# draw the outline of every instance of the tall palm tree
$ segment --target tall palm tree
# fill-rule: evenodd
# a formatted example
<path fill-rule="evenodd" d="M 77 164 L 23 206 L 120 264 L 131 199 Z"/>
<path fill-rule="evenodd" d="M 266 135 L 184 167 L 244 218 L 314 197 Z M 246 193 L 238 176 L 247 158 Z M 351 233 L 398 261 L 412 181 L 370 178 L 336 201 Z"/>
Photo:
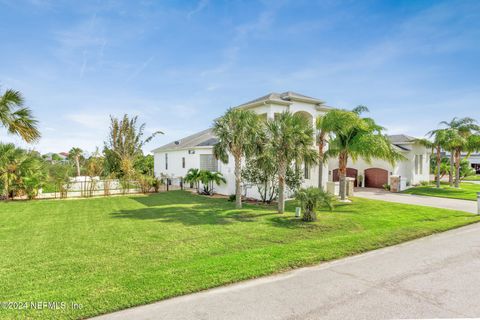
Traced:
<path fill-rule="evenodd" d="M 224 163 L 228 163 L 228 153 L 231 153 L 234 159 L 234 164 L 236 204 L 236 208 L 242 208 L 241 174 L 242 158 L 250 156 L 254 151 L 258 142 L 257 138 L 260 132 L 261 123 L 257 115 L 251 111 L 242 109 L 235 109 L 231 108 L 221 117 L 214 121 L 213 131 L 219 141 L 214 147 L 214 155 Z"/>
<path fill-rule="evenodd" d="M 69 158 L 74 161 L 76 168 L 77 176 L 79 176 L 81 175 L 80 168 L 80 159 L 83 154 L 83 150 L 82 149 L 77 147 L 73 147 L 69 152 Z"/>
<path fill-rule="evenodd" d="M 317 163 L 318 159 L 318 155 L 314 148 L 314 131 L 311 123 L 304 117 L 298 114 L 293 114 L 289 112 L 283 112 L 273 120 L 268 120 L 267 125 L 266 140 L 269 144 L 268 148 L 272 151 L 274 163 L 278 168 L 278 184 L 279 188 L 278 201 L 278 213 L 284 213 L 285 205 L 285 195 L 286 175 L 288 166 L 294 161 L 298 163 L 304 162 L 307 165 L 312 165 Z"/>
<path fill-rule="evenodd" d="M 455 169 L 455 179 L 454 184 L 455 188 L 459 188 L 460 178 L 460 164 L 462 152 L 467 152 L 469 153 L 477 149 L 475 141 L 477 141 L 480 131 L 480 127 L 475 119 L 467 117 L 461 118 L 454 117 L 450 122 L 443 121 L 439 124 L 446 126 L 446 131 L 447 129 L 449 137 L 447 144 L 451 153 L 451 165 L 453 161 Z"/>
<path fill-rule="evenodd" d="M 37 141 L 41 136 L 37 126 L 38 121 L 35 120 L 30 109 L 24 106 L 24 98 L 20 92 L 9 89 L 4 92 L 3 96 L 0 93 L 0 126 L 6 127 L 7 132 L 20 136 L 25 141 L 29 143 Z"/>
<path fill-rule="evenodd" d="M 325 159 L 333 157 L 338 158 L 339 164 L 340 193 L 341 200 L 346 200 L 346 172 L 349 159 L 356 160 L 361 157 L 368 163 L 374 158 L 385 160 L 392 163 L 403 158 L 401 154 L 395 150 L 389 140 L 383 133 L 384 128 L 376 124 L 374 120 L 370 118 L 362 118 L 360 114 L 368 110 L 365 106 L 360 106 L 351 111 L 336 109 L 330 111 L 325 115 L 323 120 L 325 129 L 330 133 L 329 148 L 325 153 Z"/>

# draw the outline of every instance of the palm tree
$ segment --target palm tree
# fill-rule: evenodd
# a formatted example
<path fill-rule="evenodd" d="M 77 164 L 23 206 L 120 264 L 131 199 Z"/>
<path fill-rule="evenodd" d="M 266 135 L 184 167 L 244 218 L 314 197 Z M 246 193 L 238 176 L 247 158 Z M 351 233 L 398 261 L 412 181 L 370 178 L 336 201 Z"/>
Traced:
<path fill-rule="evenodd" d="M 76 167 L 77 175 L 78 176 L 82 175 L 81 174 L 80 169 L 80 159 L 83 154 L 83 150 L 82 149 L 77 147 L 73 147 L 69 152 L 69 158 L 74 161 Z"/>
<path fill-rule="evenodd" d="M 192 168 L 190 169 L 189 169 L 184 179 L 186 183 L 192 183 L 195 187 L 197 191 L 198 194 L 199 192 L 199 184 L 201 177 L 200 170 L 197 168 Z"/>
<path fill-rule="evenodd" d="M 450 131 L 443 129 L 438 129 L 428 132 L 427 134 L 429 138 L 433 138 L 433 142 L 427 139 L 415 139 L 414 141 L 419 143 L 423 145 L 428 148 L 432 148 L 436 155 L 436 167 L 435 171 L 436 179 L 435 177 L 436 183 L 436 187 L 440 189 L 441 170 L 442 172 L 442 159 L 441 154 L 443 149 L 448 148 L 448 143 L 449 139 Z"/>
<path fill-rule="evenodd" d="M 308 187 L 310 188 L 302 189 L 296 192 L 295 197 L 301 204 L 303 212 L 303 221 L 314 221 L 317 219 L 316 212 L 316 208 L 319 206 L 323 206 L 327 207 L 331 212 L 334 207 L 334 196 L 320 188 Z"/>
<path fill-rule="evenodd" d="M 319 164 L 318 167 L 318 188 L 322 190 L 323 172 L 324 155 L 325 147 L 327 142 L 326 138 L 328 133 L 325 129 L 323 125 L 323 114 L 322 116 L 318 116 L 316 120 L 317 138 Z"/>
<path fill-rule="evenodd" d="M 37 141 L 41 136 L 39 131 L 37 128 L 37 121 L 33 118 L 31 110 L 24 106 L 24 100 L 20 92 L 8 89 L 0 97 L 0 126 L 6 127 L 7 132 L 20 136 L 25 141 L 29 143 Z"/>
<path fill-rule="evenodd" d="M 214 172 L 207 170 L 200 170 L 199 174 L 200 178 L 200 180 L 202 183 L 204 187 L 204 193 L 208 195 L 213 194 L 214 186 L 214 184 L 220 185 L 222 183 L 226 183 L 226 180 L 220 172 Z"/>
<path fill-rule="evenodd" d="M 26 151 L 17 147 L 13 144 L 0 144 L 0 181 L 1 193 L 7 199 L 21 192 L 30 197 L 35 197 L 46 179 L 46 175 L 42 161 L 35 153 Z"/>
<path fill-rule="evenodd" d="M 253 152 L 257 143 L 257 137 L 260 131 L 260 121 L 257 115 L 251 111 L 242 109 L 235 109 L 231 108 L 221 117 L 214 121 L 213 132 L 218 137 L 218 142 L 214 147 L 214 155 L 224 163 L 228 163 L 228 152 L 231 153 L 234 159 L 234 164 L 236 204 L 236 208 L 242 208 L 241 174 L 242 158 L 250 156 Z"/>
<path fill-rule="evenodd" d="M 273 160 L 278 169 L 278 186 L 279 190 L 278 203 L 278 213 L 284 213 L 285 207 L 285 191 L 287 168 L 294 162 L 299 163 L 303 162 L 307 165 L 312 165 L 317 163 L 318 155 L 314 148 L 314 131 L 311 123 L 304 117 L 298 114 L 293 114 L 289 112 L 283 112 L 273 120 L 268 120 L 267 125 L 266 140 L 269 144 L 268 148 L 273 153 Z"/>
<path fill-rule="evenodd" d="M 325 153 L 325 159 L 333 157 L 338 158 L 339 166 L 340 190 L 340 197 L 342 201 L 346 200 L 346 172 L 349 158 L 355 161 L 361 157 L 369 164 L 373 158 L 385 160 L 392 163 L 403 158 L 401 154 L 395 150 L 389 140 L 383 133 L 384 128 L 376 124 L 374 120 L 370 118 L 362 118 L 360 114 L 368 110 L 365 106 L 360 106 L 351 111 L 336 109 L 330 111 L 324 116 L 323 123 L 324 128 L 330 132 L 329 148 Z"/>
<path fill-rule="evenodd" d="M 462 152 L 467 152 L 469 153 L 478 149 L 475 142 L 478 139 L 480 128 L 475 119 L 467 117 L 461 118 L 454 117 L 450 122 L 444 121 L 439 124 L 445 125 L 448 132 L 448 139 L 447 143 L 451 156 L 451 166 L 454 165 L 455 169 L 455 188 L 459 188 L 460 178 L 460 164 Z M 450 175 L 452 176 L 453 170 L 449 170 L 451 171 Z M 452 177 L 451 176 L 450 185 L 452 182 Z"/>

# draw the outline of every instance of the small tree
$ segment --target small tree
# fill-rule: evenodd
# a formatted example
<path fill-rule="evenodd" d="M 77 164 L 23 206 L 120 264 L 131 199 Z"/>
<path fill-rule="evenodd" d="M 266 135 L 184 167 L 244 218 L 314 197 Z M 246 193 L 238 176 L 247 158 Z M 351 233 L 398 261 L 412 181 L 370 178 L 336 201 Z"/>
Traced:
<path fill-rule="evenodd" d="M 303 213 L 303 221 L 316 221 L 317 219 L 316 211 L 317 207 L 323 206 L 327 207 L 331 212 L 334 207 L 334 196 L 326 192 L 319 188 L 310 187 L 305 189 L 301 189 L 296 192 L 295 198 L 300 202 Z"/>
<path fill-rule="evenodd" d="M 201 173 L 199 169 L 197 168 L 192 168 L 188 170 L 187 174 L 184 179 L 185 182 L 193 184 L 196 189 L 197 193 L 200 193 L 199 186 L 199 185 L 201 178 Z"/>
<path fill-rule="evenodd" d="M 199 174 L 200 174 L 200 181 L 202 182 L 203 188 L 203 193 L 207 195 L 212 195 L 214 192 L 214 184 L 219 185 L 222 183 L 226 183 L 226 180 L 220 172 L 213 172 L 206 170 L 201 170 Z"/>
<path fill-rule="evenodd" d="M 76 169 L 76 175 L 77 177 L 81 175 L 81 170 L 80 161 L 83 155 L 83 151 L 82 149 L 77 147 L 73 147 L 69 152 L 69 156 L 68 154 L 69 159 L 73 161 L 75 165 Z"/>

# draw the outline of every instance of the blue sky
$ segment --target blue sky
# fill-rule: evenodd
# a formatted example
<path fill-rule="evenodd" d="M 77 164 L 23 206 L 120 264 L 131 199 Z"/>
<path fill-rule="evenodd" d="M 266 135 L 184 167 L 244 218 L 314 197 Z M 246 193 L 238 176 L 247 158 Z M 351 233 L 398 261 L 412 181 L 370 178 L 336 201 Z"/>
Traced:
<path fill-rule="evenodd" d="M 228 108 L 271 92 L 294 91 L 322 99 L 330 106 L 348 108 L 363 104 L 370 108 L 372 116 L 391 133 L 404 133 L 421 136 L 444 120 L 457 116 L 472 116 L 480 120 L 480 1 L 301 1 L 216 1 L 212 0 L 172 1 L 96 1 L 0 0 L 0 89 L 13 88 L 21 91 L 40 122 L 43 138 L 34 148 L 43 152 L 61 152 L 75 145 L 92 152 L 96 146 L 102 146 L 108 130 L 109 115 L 138 115 L 149 131 L 162 130 L 166 134 L 155 139 L 147 146 L 147 150 L 206 128 Z M 22 143 L 0 131 L 0 140 Z"/>

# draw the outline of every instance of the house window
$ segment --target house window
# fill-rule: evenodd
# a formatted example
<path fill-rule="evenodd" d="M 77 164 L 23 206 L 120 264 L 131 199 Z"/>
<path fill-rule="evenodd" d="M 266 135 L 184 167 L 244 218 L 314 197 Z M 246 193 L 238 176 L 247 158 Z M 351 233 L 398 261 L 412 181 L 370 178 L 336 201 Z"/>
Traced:
<path fill-rule="evenodd" d="M 304 179 L 310 179 L 310 169 L 305 163 L 304 168 Z"/>
<path fill-rule="evenodd" d="M 168 155 L 166 152 L 165 157 L 165 170 L 168 170 Z"/>
<path fill-rule="evenodd" d="M 419 173 L 422 174 L 423 174 L 423 155 L 420 155 L 419 158 Z"/>
<path fill-rule="evenodd" d="M 218 162 L 216 158 L 215 158 L 213 154 L 201 154 L 200 157 L 200 169 L 202 170 L 206 170 L 214 172 L 218 171 Z"/>
<path fill-rule="evenodd" d="M 185 157 L 182 157 L 182 168 L 185 168 Z"/>
<path fill-rule="evenodd" d="M 415 174 L 423 174 L 423 155 L 415 155 Z"/>
<path fill-rule="evenodd" d="M 188 154 L 195 154 L 195 150 L 188 150 Z"/>

